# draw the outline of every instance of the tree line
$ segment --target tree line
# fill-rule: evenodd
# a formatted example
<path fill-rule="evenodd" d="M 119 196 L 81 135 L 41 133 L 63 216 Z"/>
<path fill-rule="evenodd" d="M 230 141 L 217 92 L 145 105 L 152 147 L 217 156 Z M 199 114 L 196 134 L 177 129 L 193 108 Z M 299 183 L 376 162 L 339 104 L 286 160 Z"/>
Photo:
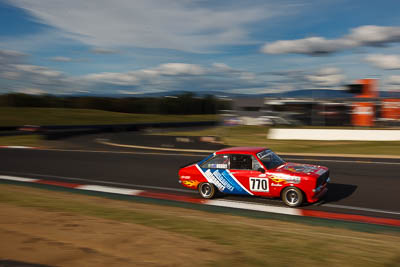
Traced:
<path fill-rule="evenodd" d="M 230 109 L 231 105 L 230 101 L 218 99 L 211 95 L 200 97 L 195 96 L 193 93 L 185 93 L 177 96 L 169 97 L 160 97 L 156 98 L 150 97 L 126 97 L 122 98 L 110 97 L 82 96 L 68 96 L 42 95 L 32 95 L 17 93 L 6 94 L 0 95 L 0 107 L 36 107 L 59 108 L 67 108 L 94 109 L 108 111 L 128 113 L 157 114 L 180 114 L 184 115 L 191 114 L 215 114 L 220 110 Z"/>

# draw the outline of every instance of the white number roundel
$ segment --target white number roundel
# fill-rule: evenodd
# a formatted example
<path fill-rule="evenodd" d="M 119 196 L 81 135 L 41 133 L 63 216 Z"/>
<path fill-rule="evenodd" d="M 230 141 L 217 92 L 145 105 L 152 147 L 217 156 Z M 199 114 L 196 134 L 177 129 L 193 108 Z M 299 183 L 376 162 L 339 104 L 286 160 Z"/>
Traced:
<path fill-rule="evenodd" d="M 268 182 L 268 178 L 255 178 L 251 177 L 250 179 L 249 177 L 250 190 L 256 192 L 267 192 L 269 191 Z"/>

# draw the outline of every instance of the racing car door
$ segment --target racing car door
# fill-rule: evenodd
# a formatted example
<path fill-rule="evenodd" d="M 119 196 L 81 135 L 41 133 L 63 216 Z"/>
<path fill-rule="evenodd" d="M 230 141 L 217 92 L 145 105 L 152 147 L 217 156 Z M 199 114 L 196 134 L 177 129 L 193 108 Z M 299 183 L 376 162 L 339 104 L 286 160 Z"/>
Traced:
<path fill-rule="evenodd" d="M 200 168 L 201 173 L 208 182 L 216 186 L 220 192 L 232 194 L 243 194 L 247 195 L 249 194 L 247 190 L 233 177 L 228 169 L 229 168 L 230 156 L 225 154 L 220 154 L 222 155 L 217 155 L 212 158 L 201 165 Z"/>
<path fill-rule="evenodd" d="M 255 157 L 251 155 L 245 154 L 232 154 L 230 158 L 230 166 L 229 170 L 232 176 L 245 188 L 248 193 L 252 195 L 269 196 L 270 194 L 269 185 L 269 181 L 266 176 L 265 171 Z"/>

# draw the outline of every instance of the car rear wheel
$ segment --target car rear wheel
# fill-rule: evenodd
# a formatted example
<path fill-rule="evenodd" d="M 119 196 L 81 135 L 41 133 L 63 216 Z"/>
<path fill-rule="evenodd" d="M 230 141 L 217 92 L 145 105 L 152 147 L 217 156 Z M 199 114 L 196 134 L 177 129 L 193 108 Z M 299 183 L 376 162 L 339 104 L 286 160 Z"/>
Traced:
<path fill-rule="evenodd" d="M 297 207 L 301 205 L 303 201 L 303 194 L 301 190 L 295 187 L 286 187 L 282 193 L 282 199 L 286 205 L 290 206 L 291 207 Z"/>
<path fill-rule="evenodd" d="M 209 183 L 202 183 L 198 186 L 198 190 L 201 196 L 202 197 L 206 199 L 210 199 L 214 197 L 217 191 L 214 185 Z"/>

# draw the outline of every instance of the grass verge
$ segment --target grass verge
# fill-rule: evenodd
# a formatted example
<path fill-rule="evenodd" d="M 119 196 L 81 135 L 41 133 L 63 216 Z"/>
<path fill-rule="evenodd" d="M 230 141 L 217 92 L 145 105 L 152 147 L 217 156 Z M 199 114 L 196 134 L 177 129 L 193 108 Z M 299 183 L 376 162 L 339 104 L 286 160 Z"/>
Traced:
<path fill-rule="evenodd" d="M 0 126 L 40 125 L 79 125 L 102 124 L 117 124 L 155 122 L 177 122 L 200 121 L 210 121 L 219 119 L 217 115 L 170 115 L 148 114 L 136 114 L 112 112 L 98 110 L 84 109 L 45 108 L 4 108 L 0 108 Z"/>
<path fill-rule="evenodd" d="M 355 266 L 397 266 L 400 262 L 400 235 L 396 233 L 369 233 L 319 226 L 313 226 L 296 223 L 265 219 L 244 218 L 240 216 L 235 216 L 181 208 L 114 200 L 20 186 L 0 184 L 0 204 L 29 208 L 38 212 L 43 211 L 68 213 L 71 220 L 75 216 L 88 216 L 122 222 L 132 225 L 142 225 L 173 234 L 178 234 L 213 243 L 224 251 L 223 259 L 216 259 L 208 264 L 214 266 L 288 266 L 294 264 L 298 265 Z M 157 248 L 157 240 L 149 240 L 141 245 Z M 196 255 L 196 251 L 191 252 Z"/>
<path fill-rule="evenodd" d="M 278 140 L 268 139 L 267 136 L 269 129 L 268 127 L 256 126 L 236 126 L 232 127 L 218 127 L 197 131 L 191 131 L 183 132 L 179 131 L 173 132 L 165 132 L 161 134 L 170 135 L 205 136 L 218 136 L 227 146 L 263 146 L 268 147 L 277 152 L 286 153 L 316 153 L 339 154 L 353 154 L 376 155 L 400 155 L 400 142 L 384 141 L 316 141 L 288 140 Z"/>
<path fill-rule="evenodd" d="M 39 135 L 22 135 L 20 136 L 8 136 L 0 137 L 0 146 L 22 146 L 39 147 L 41 143 L 41 136 Z"/>

